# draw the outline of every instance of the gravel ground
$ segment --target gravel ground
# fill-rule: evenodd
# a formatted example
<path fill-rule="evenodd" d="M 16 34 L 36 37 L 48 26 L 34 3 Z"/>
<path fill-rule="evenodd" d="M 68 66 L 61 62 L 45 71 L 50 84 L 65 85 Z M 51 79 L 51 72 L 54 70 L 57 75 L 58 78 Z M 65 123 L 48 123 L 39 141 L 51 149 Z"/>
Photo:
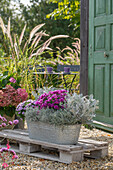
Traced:
<path fill-rule="evenodd" d="M 18 154 L 18 158 L 19 157 L 15 165 L 16 166 L 10 167 L 9 166 L 8 170 L 107 170 L 113 170 L 113 134 L 108 133 L 94 128 L 93 130 L 90 130 L 82 126 L 80 134 L 80 138 L 88 138 L 95 139 L 99 141 L 107 141 L 109 144 L 109 153 L 107 157 L 100 159 L 90 159 L 88 158 L 81 162 L 73 162 L 73 163 L 68 165 L 68 164 L 61 163 L 53 161 L 46 160 L 38 158 L 27 156 L 22 154 Z"/>

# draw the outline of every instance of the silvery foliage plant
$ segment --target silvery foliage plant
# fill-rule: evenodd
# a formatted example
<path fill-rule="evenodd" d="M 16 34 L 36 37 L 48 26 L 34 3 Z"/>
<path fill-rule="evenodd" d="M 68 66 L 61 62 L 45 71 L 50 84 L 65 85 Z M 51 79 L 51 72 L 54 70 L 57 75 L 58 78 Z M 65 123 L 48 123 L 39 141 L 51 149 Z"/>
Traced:
<path fill-rule="evenodd" d="M 93 96 L 93 95 L 88 96 L 84 96 L 81 94 L 79 95 L 75 93 L 72 95 L 71 96 L 68 92 L 67 95 L 65 97 L 65 101 L 63 104 L 64 107 L 55 110 L 54 108 L 50 107 L 43 108 L 41 109 L 38 107 L 30 107 L 26 109 L 26 116 L 27 120 L 32 121 L 39 121 L 56 125 L 66 125 L 83 124 L 88 123 L 92 121 L 95 116 L 95 112 L 98 107 L 99 101 L 94 99 Z M 51 90 L 46 89 L 41 94 L 47 93 L 46 94 Z M 47 90 L 49 91 L 46 91 Z M 51 91 L 52 93 L 52 90 Z M 52 101 L 51 102 L 52 104 Z"/>
<path fill-rule="evenodd" d="M 72 96 L 68 95 L 68 99 L 67 104 L 68 102 L 68 108 L 67 108 L 69 111 L 70 112 L 73 114 L 76 119 L 76 122 L 79 123 L 87 123 L 89 122 L 94 120 L 92 119 L 96 116 L 95 112 L 96 108 L 97 110 L 98 108 L 99 101 L 94 99 L 93 96 L 94 95 L 86 96 L 81 95 L 83 94 L 77 95 L 79 94 L 74 93 Z"/>

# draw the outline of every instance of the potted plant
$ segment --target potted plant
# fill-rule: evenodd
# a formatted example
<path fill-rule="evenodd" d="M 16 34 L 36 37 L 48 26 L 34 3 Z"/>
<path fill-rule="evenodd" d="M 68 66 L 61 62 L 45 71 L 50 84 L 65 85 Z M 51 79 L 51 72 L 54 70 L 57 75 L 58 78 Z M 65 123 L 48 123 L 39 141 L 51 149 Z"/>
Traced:
<path fill-rule="evenodd" d="M 27 120 L 29 133 L 29 137 L 35 139 L 52 143 L 63 144 L 76 144 L 78 140 L 80 129 L 82 123 L 87 123 L 92 120 L 95 115 L 95 109 L 96 109 L 98 105 L 98 101 L 94 99 L 92 95 L 91 95 L 87 98 L 86 96 L 78 95 L 75 93 L 71 95 L 65 90 L 57 90 L 53 91 L 49 91 L 48 93 L 43 93 L 38 99 L 35 103 L 35 106 L 33 105 L 26 109 L 25 115 Z"/>

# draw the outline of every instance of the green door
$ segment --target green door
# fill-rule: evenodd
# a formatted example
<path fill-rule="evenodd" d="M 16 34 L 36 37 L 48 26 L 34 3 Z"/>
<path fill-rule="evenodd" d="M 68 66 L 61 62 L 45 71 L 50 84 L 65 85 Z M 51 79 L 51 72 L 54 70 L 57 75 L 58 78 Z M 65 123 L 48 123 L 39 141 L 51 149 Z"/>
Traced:
<path fill-rule="evenodd" d="M 88 74 L 89 90 L 89 94 L 94 94 L 94 98 L 99 99 L 99 108 L 97 112 L 96 120 L 102 122 L 113 125 L 113 0 L 89 0 L 89 69 Z"/>

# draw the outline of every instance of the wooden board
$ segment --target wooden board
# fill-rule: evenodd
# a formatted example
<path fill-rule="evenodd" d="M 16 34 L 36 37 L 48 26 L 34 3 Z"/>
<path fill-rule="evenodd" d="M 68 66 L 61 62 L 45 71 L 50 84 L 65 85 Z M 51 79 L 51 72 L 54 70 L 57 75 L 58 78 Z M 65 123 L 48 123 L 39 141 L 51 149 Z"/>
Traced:
<path fill-rule="evenodd" d="M 106 157 L 104 156 L 108 155 L 108 143 L 106 142 L 99 141 L 88 139 L 82 139 L 78 141 L 78 144 L 74 145 L 60 145 L 52 143 L 45 142 L 32 139 L 29 138 L 28 131 L 22 130 L 4 130 L 0 132 L 0 137 L 2 138 L 6 137 L 5 138 L 12 140 L 11 142 L 10 140 L 10 145 L 12 142 L 11 149 L 14 149 L 16 152 L 26 154 L 28 155 L 46 159 L 57 161 L 65 163 L 71 163 L 74 161 L 81 161 L 83 160 L 85 156 L 87 156 L 91 158 L 97 158 Z M 89 156 L 85 153 L 90 152 Z M 15 147 L 15 142 L 14 142 L 15 140 L 17 144 Z M 3 147 L 2 143 L 1 146 Z"/>

